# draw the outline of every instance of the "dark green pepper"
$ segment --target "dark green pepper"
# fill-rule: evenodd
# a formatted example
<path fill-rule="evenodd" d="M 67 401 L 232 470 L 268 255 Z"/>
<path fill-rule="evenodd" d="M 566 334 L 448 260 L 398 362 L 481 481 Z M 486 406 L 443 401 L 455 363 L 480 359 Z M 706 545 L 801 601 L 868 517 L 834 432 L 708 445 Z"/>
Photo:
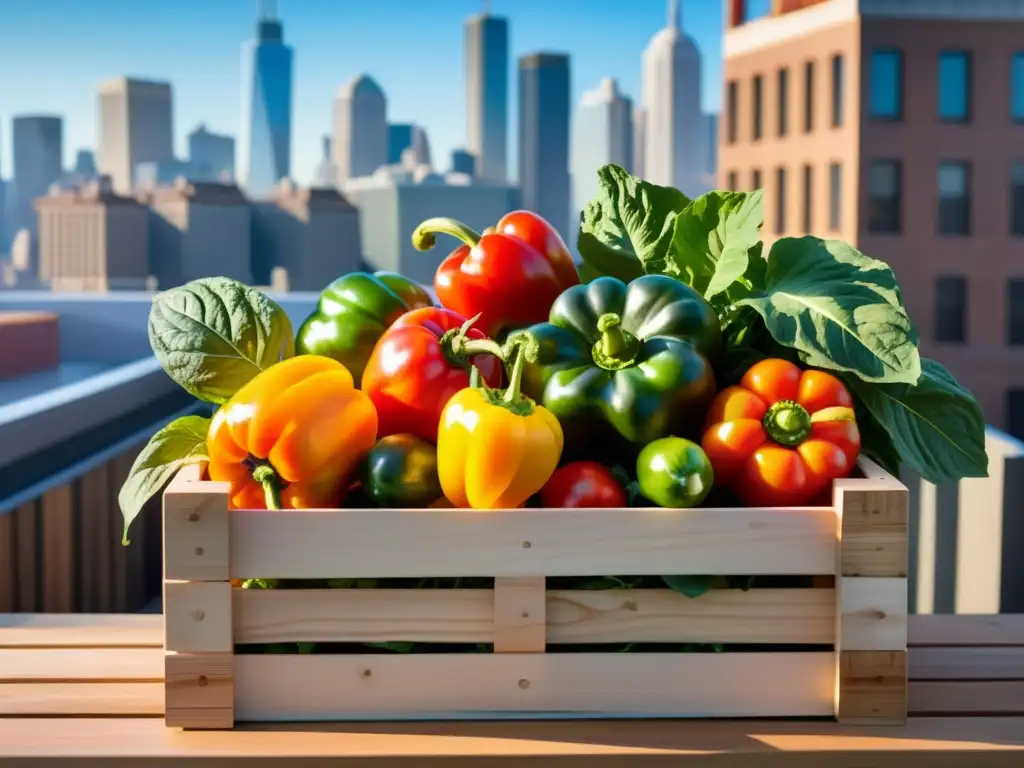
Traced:
<path fill-rule="evenodd" d="M 380 507 L 401 508 L 426 508 L 444 497 L 438 475 L 436 446 L 416 436 L 404 433 L 387 436 L 379 440 L 368 455 L 361 483 L 362 490 L 373 503 Z"/>
<path fill-rule="evenodd" d="M 637 449 L 643 444 L 671 434 L 698 437 L 705 413 L 717 390 L 712 365 L 721 348 L 720 322 L 715 311 L 699 293 L 680 281 L 661 275 L 646 275 L 627 283 L 607 276 L 564 291 L 551 307 L 549 322 L 537 324 L 516 333 L 531 333 L 540 344 L 536 362 L 526 364 L 521 390 L 555 414 L 566 432 L 566 440 L 601 440 L 606 436 Z"/>
<path fill-rule="evenodd" d="M 296 353 L 322 355 L 340 361 L 353 376 L 356 386 L 360 386 L 362 373 L 377 341 L 396 319 L 408 311 L 432 305 L 431 297 L 422 286 L 399 274 L 387 272 L 353 272 L 338 278 L 322 292 L 316 308 L 299 328 L 296 339 Z"/>
<path fill-rule="evenodd" d="M 638 489 L 643 496 L 662 507 L 671 508 L 688 508 L 700 504 L 712 489 L 714 476 L 712 465 L 701 447 L 692 441 L 677 437 L 667 437 L 651 442 L 641 450 L 636 465 Z"/>

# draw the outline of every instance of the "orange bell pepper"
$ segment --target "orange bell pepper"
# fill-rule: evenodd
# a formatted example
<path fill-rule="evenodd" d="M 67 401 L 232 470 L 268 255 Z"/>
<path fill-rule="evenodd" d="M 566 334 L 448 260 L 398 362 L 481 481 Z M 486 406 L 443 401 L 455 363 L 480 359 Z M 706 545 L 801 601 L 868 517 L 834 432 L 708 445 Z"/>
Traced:
<path fill-rule="evenodd" d="M 323 356 L 303 355 L 280 361 L 247 382 L 213 417 L 207 439 L 210 480 L 230 482 L 230 504 L 232 508 L 280 509 L 284 508 L 303 509 L 337 506 L 344 497 L 361 458 L 375 445 L 378 415 L 368 397 L 354 388 L 353 377 L 343 364 Z"/>
<path fill-rule="evenodd" d="M 702 446 L 712 465 L 716 483 L 731 490 L 747 505 L 774 506 L 797 506 L 810 503 L 829 490 L 833 479 L 848 476 L 856 463 L 861 443 L 850 394 L 839 379 L 820 370 L 803 370 L 785 359 L 766 359 L 754 365 L 746 372 L 738 386 L 730 386 L 719 393 L 709 409 Z"/>
<path fill-rule="evenodd" d="M 557 468 L 564 444 L 561 425 L 552 413 L 519 392 L 526 358 L 536 359 L 537 341 L 525 333 L 515 339 L 516 358 L 506 391 L 491 389 L 481 382 L 479 372 L 474 365 L 469 387 L 459 391 L 449 400 L 441 415 L 437 446 L 437 464 L 440 483 L 446 498 L 456 507 L 482 509 L 514 508 L 521 506 L 544 486 Z"/>

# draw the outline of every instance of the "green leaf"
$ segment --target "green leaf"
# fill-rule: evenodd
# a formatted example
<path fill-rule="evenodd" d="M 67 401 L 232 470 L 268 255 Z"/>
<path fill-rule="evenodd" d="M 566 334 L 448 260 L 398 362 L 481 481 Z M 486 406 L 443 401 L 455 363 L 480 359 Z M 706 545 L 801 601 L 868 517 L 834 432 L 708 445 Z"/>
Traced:
<path fill-rule="evenodd" d="M 169 376 L 184 389 L 200 399 L 219 404 L 227 402 L 233 394 L 264 369 L 283 359 L 294 355 L 294 335 L 290 319 L 281 307 L 260 291 L 224 277 L 201 278 L 157 295 L 150 312 L 148 331 L 154 353 Z"/>
<path fill-rule="evenodd" d="M 416 644 L 412 642 L 367 642 L 365 645 L 372 647 L 385 649 L 400 653 L 409 653 Z"/>
<path fill-rule="evenodd" d="M 207 460 L 206 442 L 210 419 L 193 415 L 178 418 L 157 432 L 136 458 L 118 495 L 118 500 L 124 522 L 122 545 L 130 544 L 127 536 L 129 527 L 147 502 L 164 487 L 178 470 L 187 465 Z"/>
<path fill-rule="evenodd" d="M 715 576 L 693 575 L 687 575 L 685 576 L 661 576 L 662 580 L 672 589 L 685 595 L 691 598 L 696 598 L 708 591 L 714 583 Z"/>
<path fill-rule="evenodd" d="M 674 265 L 677 274 L 686 275 L 691 286 L 701 292 L 709 299 L 725 291 L 747 274 L 750 264 L 750 250 L 756 248 L 760 257 L 760 230 L 763 223 L 763 192 L 759 190 L 752 192 L 732 192 L 712 191 L 701 196 L 676 217 L 671 251 L 669 259 Z"/>
<path fill-rule="evenodd" d="M 849 374 L 842 378 L 858 399 L 890 436 L 896 452 L 905 464 L 916 470 L 925 480 L 935 484 L 988 476 L 988 459 L 985 449 L 985 423 L 981 408 L 969 392 L 939 363 L 926 359 L 922 361 L 922 376 L 916 385 L 887 384 L 871 385 Z"/>
<path fill-rule="evenodd" d="M 628 282 L 647 273 L 663 271 L 672 241 L 674 218 L 691 202 L 683 193 L 673 188 L 659 186 L 645 182 L 616 165 L 607 165 L 598 170 L 599 182 L 597 195 L 582 211 L 577 247 L 584 262 L 595 272 Z"/>
<path fill-rule="evenodd" d="M 298 642 L 297 644 L 298 654 L 311 654 L 314 650 L 316 643 L 310 642 Z"/>
<path fill-rule="evenodd" d="M 772 247 L 765 275 L 765 288 L 740 299 L 736 304 L 754 308 L 762 317 L 775 340 L 798 351 L 804 364 L 821 368 L 855 373 L 864 381 L 916 383 L 921 374 L 917 332 L 907 315 L 894 274 L 885 263 L 868 257 L 843 242 L 810 237 L 779 239 Z"/>
<path fill-rule="evenodd" d="M 861 440 L 861 452 L 895 477 L 898 477 L 901 460 L 891 437 L 885 428 L 864 404 L 854 389 L 848 387 L 853 397 L 857 424 Z M 896 385 L 905 387 L 908 385 Z"/>

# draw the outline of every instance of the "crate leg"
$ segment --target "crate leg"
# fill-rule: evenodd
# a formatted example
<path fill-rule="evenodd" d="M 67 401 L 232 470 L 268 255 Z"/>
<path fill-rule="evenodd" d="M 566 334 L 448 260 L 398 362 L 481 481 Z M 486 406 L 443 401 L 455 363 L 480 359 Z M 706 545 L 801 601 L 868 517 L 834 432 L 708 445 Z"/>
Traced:
<path fill-rule="evenodd" d="M 839 540 L 835 589 L 836 601 L 836 715 L 839 722 L 851 724 L 905 724 L 907 716 L 907 629 L 908 491 L 899 481 L 883 476 L 848 480 L 835 483 L 834 504 L 838 518 Z"/>
<path fill-rule="evenodd" d="M 164 493 L 164 525 L 165 723 L 166 727 L 192 729 L 231 729 L 234 724 L 233 612 L 229 562 L 228 494 L 226 484 L 199 482 L 197 469 L 189 467 L 182 471 Z"/>
<path fill-rule="evenodd" d="M 499 577 L 495 579 L 495 616 L 494 653 L 544 653 L 546 646 L 546 577 Z"/>

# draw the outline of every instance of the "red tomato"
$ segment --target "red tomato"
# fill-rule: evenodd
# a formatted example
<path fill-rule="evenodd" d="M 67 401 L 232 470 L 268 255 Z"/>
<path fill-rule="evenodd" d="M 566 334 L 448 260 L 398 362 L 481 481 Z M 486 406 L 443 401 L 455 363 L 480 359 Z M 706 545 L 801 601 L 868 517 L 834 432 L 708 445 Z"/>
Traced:
<path fill-rule="evenodd" d="M 567 464 L 556 470 L 541 491 L 541 500 L 544 507 L 555 508 L 618 508 L 627 506 L 626 491 L 608 468 L 596 462 L 578 461 Z"/>

